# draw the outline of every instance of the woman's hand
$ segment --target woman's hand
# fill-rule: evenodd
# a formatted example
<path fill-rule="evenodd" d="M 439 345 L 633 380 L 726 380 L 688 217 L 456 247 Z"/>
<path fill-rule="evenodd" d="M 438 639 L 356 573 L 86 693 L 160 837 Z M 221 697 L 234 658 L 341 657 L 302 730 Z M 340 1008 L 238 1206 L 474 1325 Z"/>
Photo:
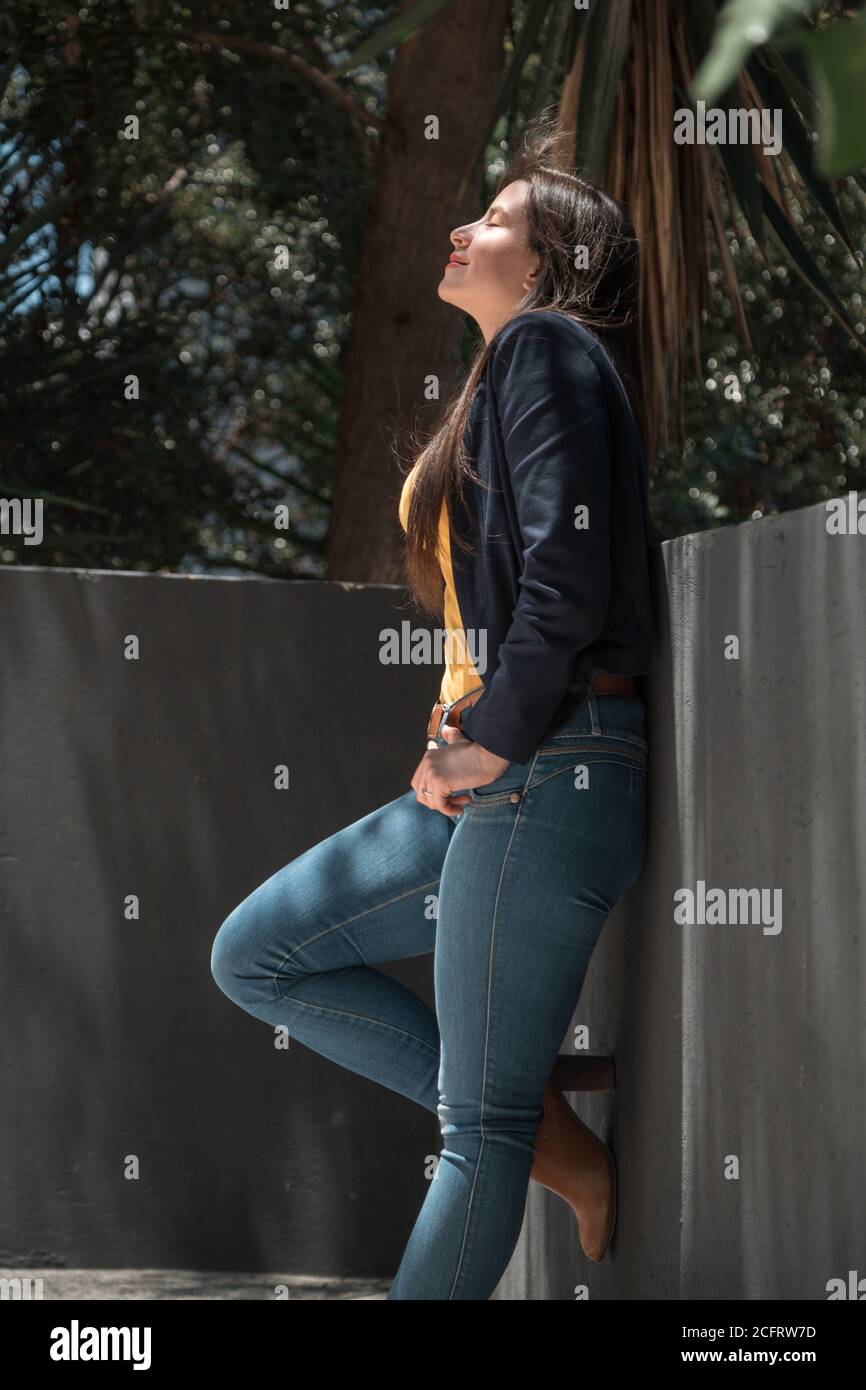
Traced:
<path fill-rule="evenodd" d="M 467 794 L 453 798 L 450 794 L 452 789 L 482 786 L 496 779 L 509 764 L 509 760 L 495 754 L 464 736 L 457 727 L 445 724 L 441 729 L 448 746 L 428 750 L 420 761 L 411 781 L 417 799 L 421 804 L 451 816 L 462 814 L 462 806 L 470 800 Z"/>

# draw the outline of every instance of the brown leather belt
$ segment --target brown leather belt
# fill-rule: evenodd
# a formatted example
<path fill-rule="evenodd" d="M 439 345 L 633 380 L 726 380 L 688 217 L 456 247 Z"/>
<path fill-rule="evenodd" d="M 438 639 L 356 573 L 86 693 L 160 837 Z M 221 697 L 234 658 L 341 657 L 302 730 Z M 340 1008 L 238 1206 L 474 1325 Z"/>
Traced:
<path fill-rule="evenodd" d="M 443 722 L 460 728 L 462 711 L 471 707 L 485 691 L 483 686 L 447 704 L 437 701 L 432 708 L 428 722 L 427 740 L 435 740 Z M 634 676 L 624 676 L 602 671 L 598 671 L 593 682 L 593 690 L 596 694 L 629 696 L 638 694 Z"/>

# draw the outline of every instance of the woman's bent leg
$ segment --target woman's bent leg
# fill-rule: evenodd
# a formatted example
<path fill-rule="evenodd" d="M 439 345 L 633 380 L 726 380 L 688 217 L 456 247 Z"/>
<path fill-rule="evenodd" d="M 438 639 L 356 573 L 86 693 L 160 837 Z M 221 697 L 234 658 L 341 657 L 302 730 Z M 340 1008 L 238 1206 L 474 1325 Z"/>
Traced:
<path fill-rule="evenodd" d="M 489 1298 L 507 1267 L 520 1232 L 546 1080 L 569 1025 L 596 941 L 613 906 L 636 878 L 646 852 L 645 774 L 627 760 L 591 760 L 589 785 L 577 790 L 573 755 L 556 750 L 527 767 L 513 764 L 468 807 L 454 831 L 441 878 L 435 964 L 436 1002 L 441 1035 L 440 1116 L 443 1145 L 437 1169 L 388 1299 L 448 1300 Z"/>
<path fill-rule="evenodd" d="M 428 953 L 434 949 L 439 880 L 453 826 L 450 819 L 419 804 L 413 790 L 346 827 L 306 851 L 255 889 L 225 920 L 213 941 L 211 969 L 219 988 L 246 1011 L 276 1027 L 282 1024 L 290 1035 L 328 1059 L 411 1098 L 435 1113 L 438 1104 L 439 1030 L 435 1012 L 401 983 L 372 968 L 372 964 Z"/>

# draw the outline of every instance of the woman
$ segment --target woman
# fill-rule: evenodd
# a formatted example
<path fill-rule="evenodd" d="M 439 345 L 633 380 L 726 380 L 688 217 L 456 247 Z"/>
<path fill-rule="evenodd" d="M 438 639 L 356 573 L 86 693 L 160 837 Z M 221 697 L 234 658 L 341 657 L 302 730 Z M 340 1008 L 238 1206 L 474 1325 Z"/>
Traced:
<path fill-rule="evenodd" d="M 267 880 L 230 914 L 214 941 L 212 968 L 217 984 L 242 1007 L 341 1065 L 388 1086 L 438 1114 L 444 1146 L 388 1299 L 488 1299 L 505 1271 L 521 1229 L 528 1183 L 534 1177 L 571 1203 L 586 1255 L 600 1260 L 614 1227 L 616 1174 L 610 1150 L 575 1117 L 559 1092 L 557 1054 L 572 1017 L 594 946 L 609 912 L 638 876 L 647 851 L 645 709 L 634 678 L 647 671 L 650 644 L 647 485 L 639 432 L 623 381 L 637 388 L 635 238 L 619 206 L 594 187 L 550 163 L 545 135 L 512 165 L 484 218 L 451 232 L 454 251 L 439 288 L 440 297 L 474 317 L 485 339 L 465 384 L 404 484 L 399 516 L 407 532 L 407 575 L 420 607 L 442 614 L 452 647 L 412 789 L 312 848 Z M 434 950 L 436 1012 L 374 965 Z"/>

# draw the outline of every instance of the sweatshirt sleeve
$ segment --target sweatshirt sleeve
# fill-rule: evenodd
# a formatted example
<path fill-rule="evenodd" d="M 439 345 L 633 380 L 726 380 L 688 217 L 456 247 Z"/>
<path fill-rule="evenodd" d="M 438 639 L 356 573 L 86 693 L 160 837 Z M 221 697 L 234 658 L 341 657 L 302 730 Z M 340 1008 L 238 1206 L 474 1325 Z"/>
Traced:
<path fill-rule="evenodd" d="M 493 408 L 497 409 L 522 546 L 519 592 L 510 627 L 498 653 L 498 664 L 484 695 L 463 715 L 462 728 L 467 737 L 500 756 L 519 763 L 530 760 L 572 681 L 578 654 L 601 633 L 606 619 L 610 592 L 611 441 L 603 385 L 591 355 L 566 325 L 528 320 L 509 332 L 490 360 Z"/>

